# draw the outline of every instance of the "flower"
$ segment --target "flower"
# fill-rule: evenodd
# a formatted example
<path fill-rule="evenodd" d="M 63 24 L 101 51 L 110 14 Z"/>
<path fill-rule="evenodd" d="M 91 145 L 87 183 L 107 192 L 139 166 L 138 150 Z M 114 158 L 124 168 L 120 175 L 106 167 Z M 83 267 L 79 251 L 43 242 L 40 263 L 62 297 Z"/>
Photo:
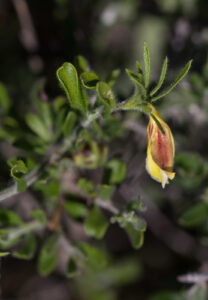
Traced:
<path fill-rule="evenodd" d="M 152 111 L 147 129 L 147 136 L 148 144 L 147 151 L 146 168 L 151 177 L 157 181 L 161 183 L 163 188 L 169 183 L 169 179 L 174 179 L 176 173 L 172 172 L 173 169 L 175 150 L 174 140 L 171 131 L 169 127 L 162 119 L 155 108 L 150 104 Z M 163 130 L 162 133 L 157 123 L 159 122 Z"/>

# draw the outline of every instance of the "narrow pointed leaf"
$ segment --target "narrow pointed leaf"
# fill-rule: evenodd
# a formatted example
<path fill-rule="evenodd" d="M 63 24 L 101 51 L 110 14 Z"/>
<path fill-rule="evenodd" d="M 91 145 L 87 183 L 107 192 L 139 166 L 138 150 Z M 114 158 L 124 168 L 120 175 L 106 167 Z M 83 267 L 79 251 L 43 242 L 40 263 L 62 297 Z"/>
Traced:
<path fill-rule="evenodd" d="M 166 74 L 167 70 L 168 58 L 166 57 L 163 64 L 160 77 L 159 81 L 155 88 L 150 92 L 150 96 L 153 96 L 161 87 L 164 81 Z"/>
<path fill-rule="evenodd" d="M 190 60 L 182 70 L 176 79 L 170 87 L 157 96 L 151 99 L 151 102 L 157 101 L 159 99 L 165 96 L 171 92 L 177 85 L 187 74 L 191 66 L 192 62 L 192 60 Z"/>
<path fill-rule="evenodd" d="M 150 74 L 150 56 L 148 44 L 145 41 L 144 43 L 144 50 L 143 55 L 144 63 L 145 71 L 144 78 L 145 84 L 145 88 L 147 88 L 149 84 Z"/>
<path fill-rule="evenodd" d="M 141 79 L 140 80 L 139 76 L 136 75 L 133 71 L 126 69 L 126 71 L 131 80 L 141 89 L 143 95 L 145 96 L 146 94 L 146 90 Z"/>
<path fill-rule="evenodd" d="M 157 119 L 152 113 L 151 116 L 154 120 L 159 128 L 163 135 L 165 135 L 164 129 L 162 127 L 158 119 Z"/>

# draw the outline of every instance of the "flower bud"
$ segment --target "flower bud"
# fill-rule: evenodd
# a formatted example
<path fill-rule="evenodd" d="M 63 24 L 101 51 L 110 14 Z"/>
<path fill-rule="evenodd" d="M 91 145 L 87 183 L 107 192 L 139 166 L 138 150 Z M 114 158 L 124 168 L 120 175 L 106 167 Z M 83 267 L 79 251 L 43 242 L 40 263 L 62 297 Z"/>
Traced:
<path fill-rule="evenodd" d="M 172 172 L 173 168 L 174 161 L 175 149 L 174 140 L 170 129 L 168 125 L 163 121 L 155 108 L 151 105 L 152 112 L 153 118 L 151 115 L 147 129 L 147 138 L 148 144 L 147 151 L 146 168 L 151 177 L 162 184 L 163 189 L 167 183 L 168 184 L 170 179 L 172 180 L 175 176 L 175 172 Z M 158 120 L 164 132 L 161 131 L 156 122 L 154 118 Z"/>

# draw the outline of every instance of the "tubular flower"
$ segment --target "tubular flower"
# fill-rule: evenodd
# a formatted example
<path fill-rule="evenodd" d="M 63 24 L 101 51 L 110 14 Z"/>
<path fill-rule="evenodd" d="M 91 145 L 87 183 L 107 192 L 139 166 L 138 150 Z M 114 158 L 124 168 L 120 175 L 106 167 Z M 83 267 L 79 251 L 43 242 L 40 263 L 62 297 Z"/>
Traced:
<path fill-rule="evenodd" d="M 169 179 L 174 179 L 176 173 L 172 172 L 173 169 L 175 150 L 174 140 L 170 129 L 168 125 L 163 121 L 155 108 L 151 105 L 152 112 L 153 118 L 151 115 L 147 129 L 147 138 L 148 144 L 147 151 L 146 168 L 151 177 L 157 181 L 161 183 L 163 188 L 169 183 Z M 164 132 L 162 133 L 157 124 L 155 119 L 157 119 L 161 126 Z"/>

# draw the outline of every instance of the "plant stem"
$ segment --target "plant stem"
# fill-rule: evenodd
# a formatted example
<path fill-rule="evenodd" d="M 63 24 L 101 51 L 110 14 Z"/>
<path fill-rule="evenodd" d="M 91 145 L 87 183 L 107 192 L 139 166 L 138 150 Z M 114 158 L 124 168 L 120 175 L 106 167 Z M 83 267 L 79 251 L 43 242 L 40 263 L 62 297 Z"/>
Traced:
<path fill-rule="evenodd" d="M 23 179 L 26 183 L 27 188 L 29 187 L 39 179 L 42 173 L 42 171 L 46 166 L 51 164 L 52 162 L 57 161 L 68 151 L 73 142 L 76 138 L 77 137 L 77 133 L 80 127 L 76 127 L 78 128 L 75 128 L 73 134 L 68 139 L 64 139 L 62 144 L 60 145 L 56 145 L 52 147 L 43 159 L 42 163 L 41 163 L 29 173 L 23 177 Z M 5 190 L 0 191 L 0 202 L 10 197 L 20 193 L 18 190 L 18 186 L 16 182 L 9 187 L 4 189 Z M 86 120 L 82 123 L 82 127 L 86 128 L 89 127 L 92 122 L 97 119 L 101 117 L 101 112 L 103 111 L 99 108 L 93 113 L 89 115 L 88 116 Z"/>

